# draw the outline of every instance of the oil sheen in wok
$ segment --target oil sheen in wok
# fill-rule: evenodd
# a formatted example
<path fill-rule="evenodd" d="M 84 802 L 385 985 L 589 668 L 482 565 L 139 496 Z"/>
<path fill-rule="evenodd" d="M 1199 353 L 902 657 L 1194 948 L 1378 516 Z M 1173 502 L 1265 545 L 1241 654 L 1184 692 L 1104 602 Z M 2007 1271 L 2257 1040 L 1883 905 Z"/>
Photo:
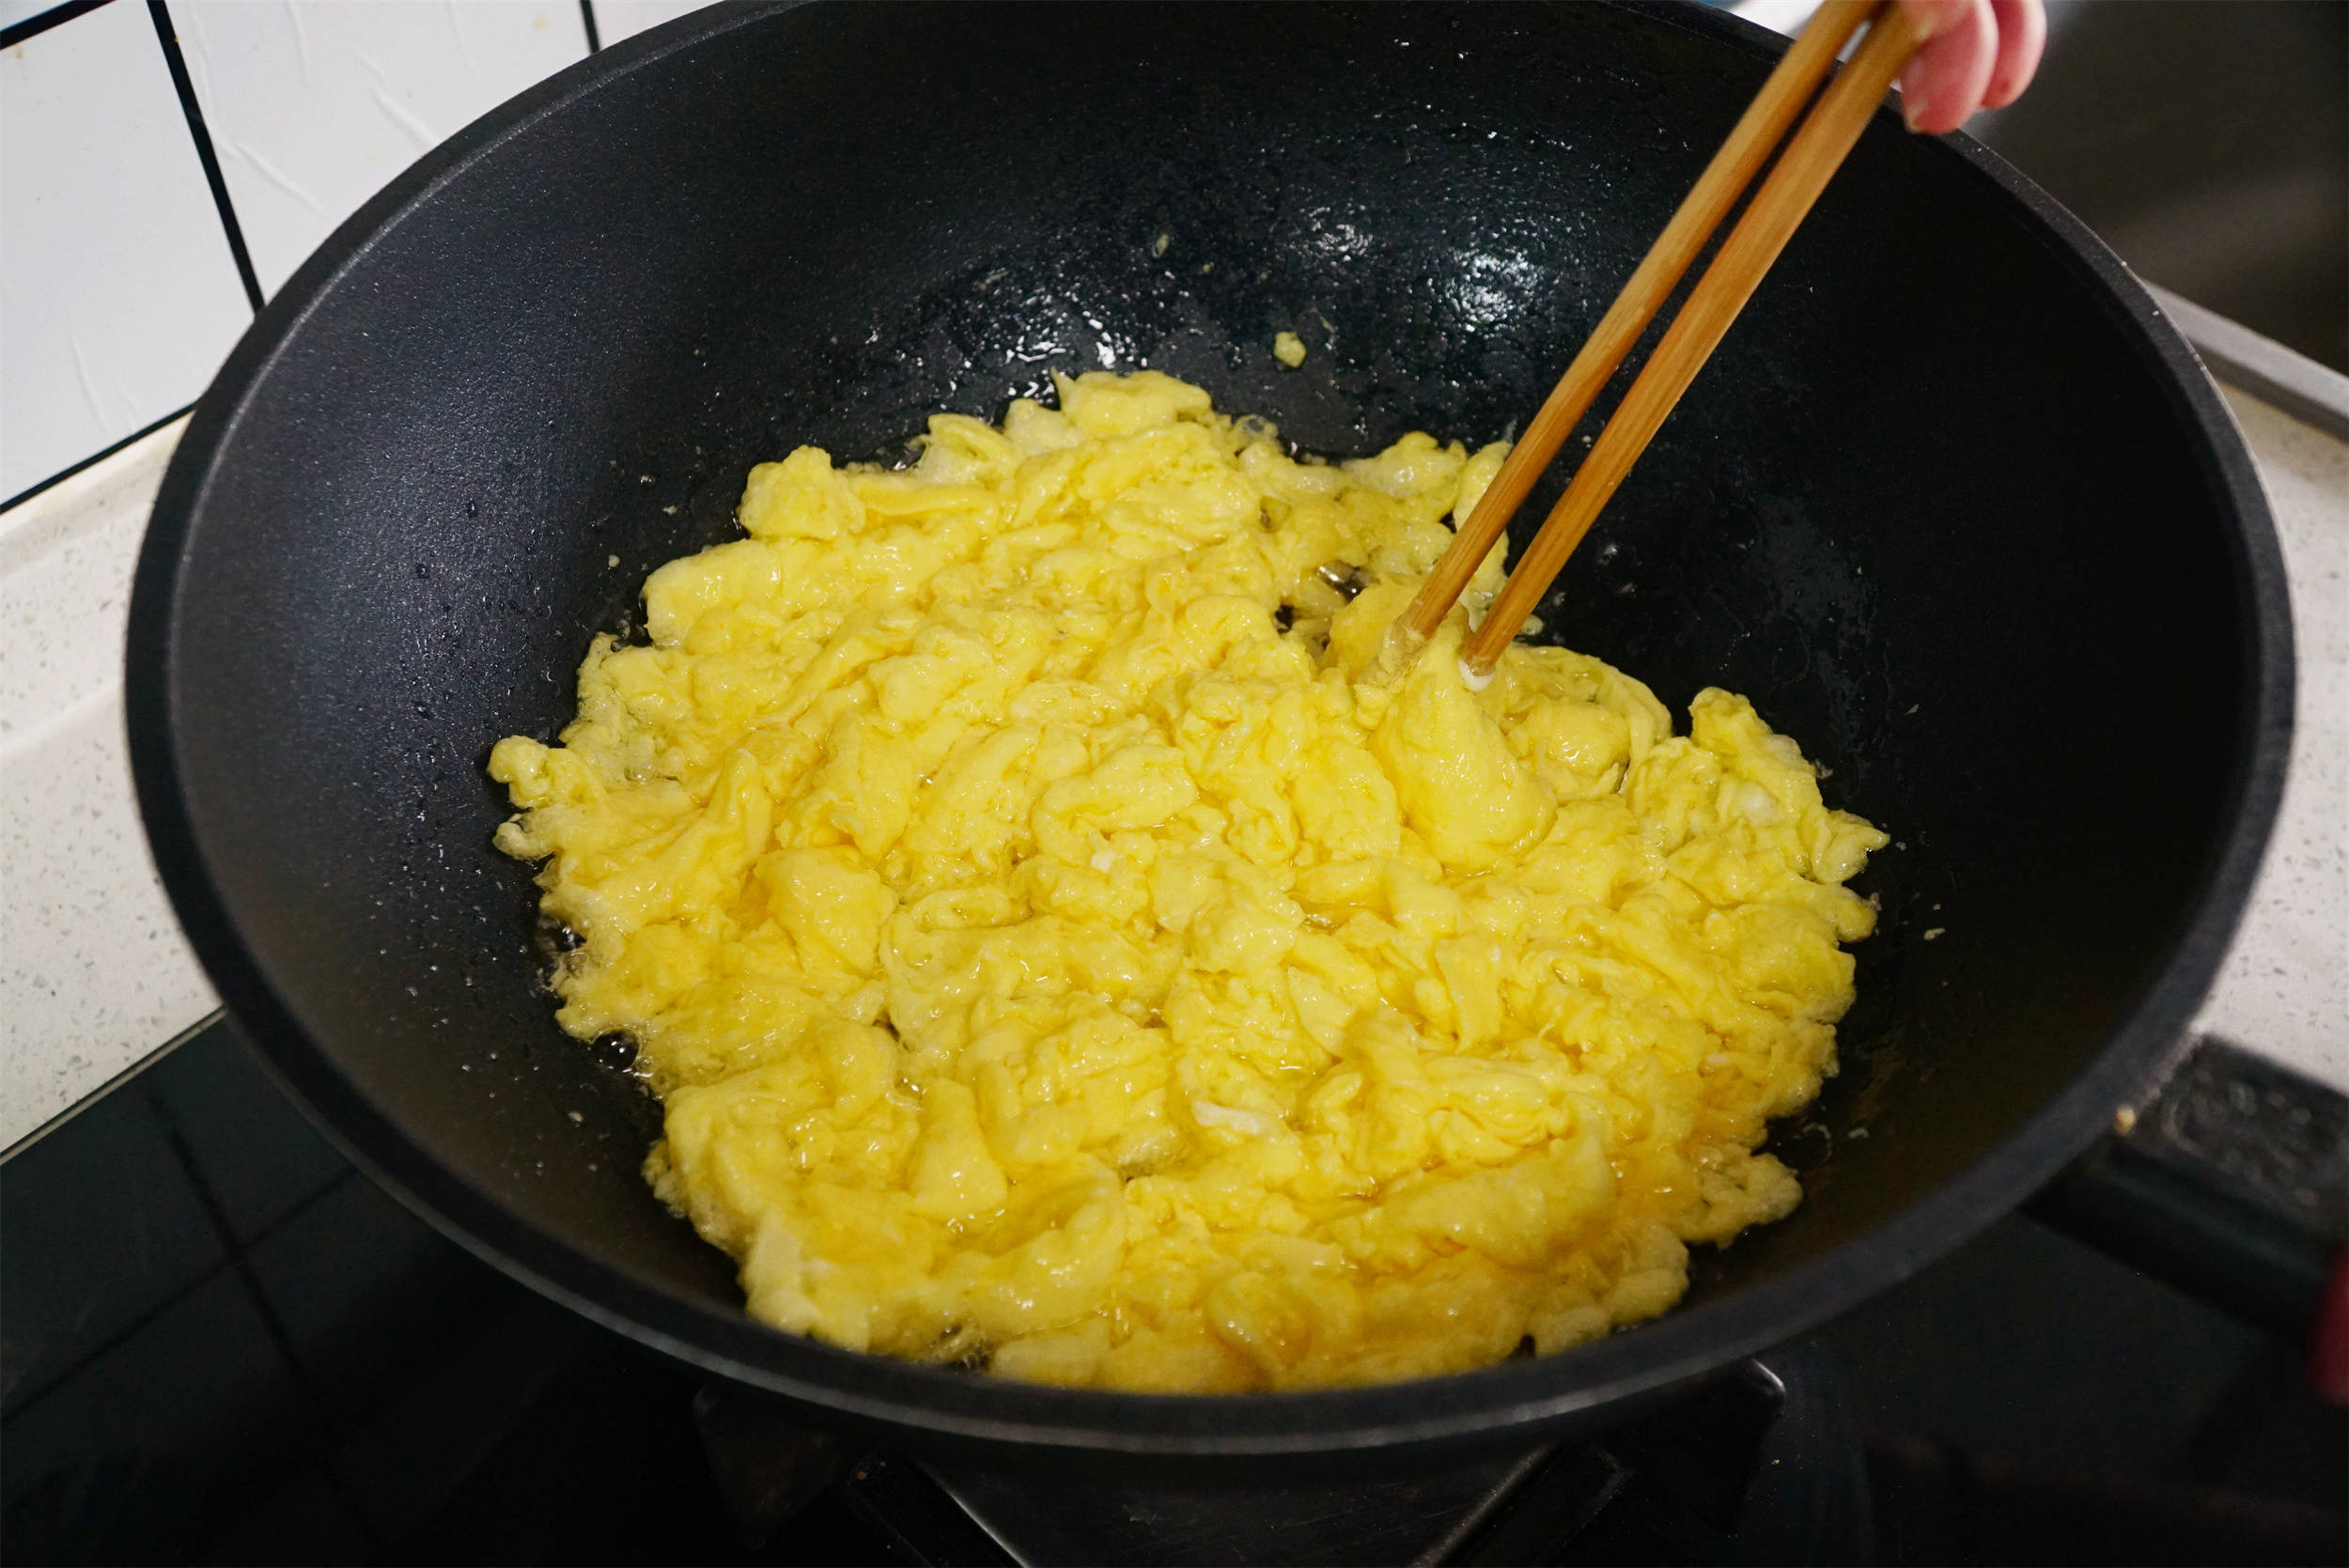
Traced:
<path fill-rule="evenodd" d="M 1384 632 L 1503 456 L 1409 434 L 1377 457 L 1337 464 L 1293 458 L 1263 422 L 1222 416 L 1201 389 L 1145 371 L 1060 380 L 1058 410 L 1019 400 L 1000 426 L 941 413 L 910 470 L 844 469 L 812 447 L 752 471 L 739 514 L 748 536 L 663 566 L 646 584 L 648 645 L 593 644 L 560 745 L 508 737 L 490 762 L 519 810 L 498 845 L 542 866 L 543 911 L 584 939 L 555 975 L 568 1032 L 630 1034 L 667 1120 L 646 1171 L 660 1193 L 736 1260 L 755 1317 L 836 1344 L 1060 1384 L 1197 1392 L 1358 1384 L 1443 1374 L 1579 1343 L 1668 1310 L 1687 1286 L 1687 1250 L 1788 1214 L 1799 1186 L 1759 1144 L 1768 1123 L 1817 1094 L 1874 909 L 1843 885 L 1886 836 L 1822 802 L 1813 768 L 1737 695 L 1700 692 L 1685 737 L 1641 682 L 1565 648 L 1516 645 L 1481 693 L 1463 684 L 1453 650 L 1501 577 L 1497 551 L 1429 653 L 1392 687 L 1360 679 Z"/>

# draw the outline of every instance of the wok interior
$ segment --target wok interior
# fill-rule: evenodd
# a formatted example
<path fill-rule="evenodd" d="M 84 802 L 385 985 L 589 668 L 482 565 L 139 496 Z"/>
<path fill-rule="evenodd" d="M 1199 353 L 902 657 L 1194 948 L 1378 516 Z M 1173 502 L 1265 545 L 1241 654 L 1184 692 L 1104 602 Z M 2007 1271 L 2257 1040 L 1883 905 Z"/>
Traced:
<path fill-rule="evenodd" d="M 811 441 L 841 458 L 893 456 L 934 409 L 992 417 L 1055 370 L 1149 365 L 1192 380 L 1318 454 L 1366 453 L 1414 427 L 1476 443 L 1521 425 L 1762 77 L 1766 54 L 1655 16 L 1599 9 L 903 10 L 860 7 L 770 14 L 614 76 L 513 133 L 427 195 L 348 264 L 260 380 L 221 455 L 184 559 L 172 688 L 187 806 L 225 906 L 269 984 L 360 1098 L 493 1205 L 619 1270 L 733 1315 L 731 1266 L 657 1204 L 636 1172 L 658 1119 L 615 1050 L 570 1042 L 553 1026 L 527 875 L 490 848 L 506 807 L 481 767 L 498 737 L 558 731 L 587 640 L 628 622 L 652 566 L 726 536 L 745 470 Z M 2223 515 L 2160 388 L 2082 274 L 1955 152 L 1875 126 L 1543 607 L 1550 634 L 1645 678 L 1676 712 L 1705 683 L 1740 691 L 1832 771 L 1825 792 L 1898 839 L 1859 884 L 1883 900 L 1828 1097 L 1780 1140 L 1809 1190 L 1796 1217 L 1699 1263 L 1697 1299 L 1731 1294 L 1862 1234 L 1984 1154 L 2090 1061 L 2160 965 L 2218 839 L 2243 668 Z M 1269 357 L 1283 327 L 1312 347 L 1293 374 Z"/>

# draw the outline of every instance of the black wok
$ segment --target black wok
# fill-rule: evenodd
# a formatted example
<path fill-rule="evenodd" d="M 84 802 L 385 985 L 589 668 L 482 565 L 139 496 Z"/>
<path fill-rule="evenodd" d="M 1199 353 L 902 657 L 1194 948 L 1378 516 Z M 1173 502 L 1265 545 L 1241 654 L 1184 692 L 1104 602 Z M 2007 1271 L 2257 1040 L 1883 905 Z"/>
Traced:
<path fill-rule="evenodd" d="M 2088 1143 L 2178 1037 L 2223 955 L 2276 808 L 2290 721 L 2290 634 L 2276 543 L 2245 451 L 2192 356 L 2114 257 L 2044 196 L 1969 141 L 1914 139 L 1882 115 L 1543 608 L 1551 633 L 1645 678 L 1675 707 L 1713 681 L 1741 691 L 1832 769 L 1828 793 L 1895 836 L 1860 885 L 1883 904 L 1828 1094 L 1779 1138 L 1808 1188 L 1796 1217 L 1699 1259 L 1688 1304 L 1662 1321 L 1563 1355 L 1409 1386 L 1253 1399 L 1147 1398 L 1027 1387 L 847 1353 L 767 1330 L 742 1315 L 729 1263 L 657 1203 L 637 1173 L 658 1110 L 627 1074 L 624 1046 L 583 1047 L 552 1025 L 527 874 L 490 847 L 506 805 L 481 768 L 498 737 L 558 729 L 587 640 L 629 624 L 650 567 L 728 536 L 745 470 L 809 441 L 844 458 L 891 455 L 939 407 L 990 416 L 1058 368 L 1150 365 L 1190 378 L 1316 453 L 1358 454 L 1415 427 L 1475 442 L 1526 418 L 1765 73 L 1777 45 L 1752 27 L 1695 8 L 923 9 L 754 6 L 698 15 L 596 56 L 495 112 L 414 167 L 345 225 L 263 312 L 200 405 L 165 480 L 137 577 L 129 662 L 132 756 L 159 864 L 191 937 L 239 1020 L 323 1123 L 386 1183 L 480 1254 L 582 1312 L 712 1372 L 907 1437 L 1177 1455 L 1265 1455 L 1393 1447 L 1591 1422 L 1812 1326 L 1906 1276 L 2015 1205 Z M 1313 347 L 1295 374 L 1268 353 L 1284 327 Z"/>

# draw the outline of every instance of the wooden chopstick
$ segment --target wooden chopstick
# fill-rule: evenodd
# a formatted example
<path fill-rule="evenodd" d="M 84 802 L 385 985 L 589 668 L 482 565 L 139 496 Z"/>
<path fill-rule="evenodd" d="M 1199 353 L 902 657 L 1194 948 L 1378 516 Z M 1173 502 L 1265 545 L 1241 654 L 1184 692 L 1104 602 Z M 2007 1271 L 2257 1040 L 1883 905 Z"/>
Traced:
<path fill-rule="evenodd" d="M 1835 77 L 1791 141 L 1683 306 L 1482 621 L 1462 646 L 1462 664 L 1472 683 L 1486 678 L 1565 561 L 1711 354 L 1865 128 L 1920 40 L 1904 9 L 1889 3 L 1872 19 L 1869 33 L 1847 67 Z"/>
<path fill-rule="evenodd" d="M 1816 91 L 1846 43 L 1876 8 L 1881 0 L 1827 0 L 1781 58 L 1546 400 L 1403 616 L 1391 627 L 1381 662 L 1399 671 L 1431 638 L 1539 476 Z"/>

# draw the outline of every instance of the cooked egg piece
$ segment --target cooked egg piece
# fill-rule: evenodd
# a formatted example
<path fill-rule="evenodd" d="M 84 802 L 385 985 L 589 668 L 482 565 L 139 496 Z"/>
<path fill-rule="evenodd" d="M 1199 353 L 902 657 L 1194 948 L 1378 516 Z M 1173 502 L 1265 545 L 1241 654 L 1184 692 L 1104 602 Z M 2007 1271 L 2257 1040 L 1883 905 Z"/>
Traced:
<path fill-rule="evenodd" d="M 1357 678 L 1503 457 L 1416 434 L 1341 466 L 1292 458 L 1265 422 L 1225 418 L 1198 387 L 1148 372 L 1057 378 L 1057 408 L 1018 400 L 999 425 L 938 414 L 911 468 L 887 473 L 803 447 L 749 474 L 739 538 L 660 567 L 646 584 L 647 643 L 598 642 L 580 671 L 578 715 L 555 745 L 506 738 L 489 764 L 518 809 L 497 844 L 542 865 L 543 909 L 584 939 L 555 974 L 562 1026 L 583 1039 L 624 1032 L 665 1107 L 666 1137 L 646 1166 L 658 1191 L 738 1261 L 750 1312 L 775 1327 L 848 1347 L 1063 1384 L 1188 1392 L 1305 1388 L 1429 1376 L 1577 1343 L 1669 1309 L 1687 1286 L 1688 1250 L 1788 1214 L 1801 1189 L 1760 1146 L 1768 1124 L 1818 1094 L 1874 909 L 1844 885 L 1886 835 L 1822 801 L 1815 769 L 1740 696 L 1700 692 L 1686 735 L 1641 682 L 1565 648 L 1514 646 L 1485 691 L 1462 684 L 1455 647 L 1501 579 L 1497 549 L 1426 655 L 1391 684 Z"/>

